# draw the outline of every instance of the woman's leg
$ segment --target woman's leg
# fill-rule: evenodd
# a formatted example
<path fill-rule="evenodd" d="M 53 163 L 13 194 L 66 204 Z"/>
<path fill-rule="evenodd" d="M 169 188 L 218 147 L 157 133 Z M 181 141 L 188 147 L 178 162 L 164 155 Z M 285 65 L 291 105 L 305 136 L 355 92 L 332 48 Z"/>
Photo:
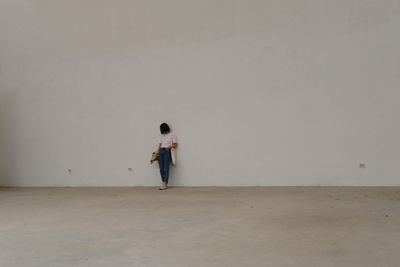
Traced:
<path fill-rule="evenodd" d="M 169 169 L 171 162 L 171 152 L 170 150 L 166 150 L 164 156 L 164 161 L 163 165 L 164 169 L 164 179 L 163 181 L 167 184 L 168 184 L 169 176 Z"/>
<path fill-rule="evenodd" d="M 165 174 L 164 170 L 165 154 L 164 155 L 163 151 L 160 151 L 158 156 L 158 160 L 160 172 L 162 182 L 164 182 L 164 172 Z"/>

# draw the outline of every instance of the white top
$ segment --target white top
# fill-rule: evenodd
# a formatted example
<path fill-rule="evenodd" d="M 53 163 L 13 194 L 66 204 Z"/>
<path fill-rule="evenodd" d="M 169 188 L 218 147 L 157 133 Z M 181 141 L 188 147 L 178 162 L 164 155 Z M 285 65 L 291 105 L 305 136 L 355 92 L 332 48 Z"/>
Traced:
<path fill-rule="evenodd" d="M 177 143 L 177 138 L 176 134 L 169 132 L 171 133 L 166 134 L 162 134 L 160 140 L 161 148 L 163 148 L 171 146 L 173 144 Z"/>

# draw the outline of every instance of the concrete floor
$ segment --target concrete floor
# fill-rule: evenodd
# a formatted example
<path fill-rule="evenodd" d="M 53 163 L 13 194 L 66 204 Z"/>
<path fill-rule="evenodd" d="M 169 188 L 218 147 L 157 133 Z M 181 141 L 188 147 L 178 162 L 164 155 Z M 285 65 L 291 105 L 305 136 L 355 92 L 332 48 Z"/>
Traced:
<path fill-rule="evenodd" d="M 0 192 L 0 267 L 68 267 L 91 266 L 99 267 L 142 266 L 227 266 L 318 267 L 331 266 L 400 267 L 400 188 L 174 188 L 161 192 L 153 188 L 80 188 L 10 189 L 2 188 Z"/>

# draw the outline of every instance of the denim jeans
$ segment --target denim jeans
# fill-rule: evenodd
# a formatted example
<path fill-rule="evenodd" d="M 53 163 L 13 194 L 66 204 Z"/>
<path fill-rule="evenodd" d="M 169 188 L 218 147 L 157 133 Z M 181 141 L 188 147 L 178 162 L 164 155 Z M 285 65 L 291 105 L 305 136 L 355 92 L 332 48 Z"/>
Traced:
<path fill-rule="evenodd" d="M 168 184 L 169 176 L 169 169 L 171 161 L 171 152 L 169 149 L 161 148 L 159 152 L 158 159 L 158 160 L 162 182 L 164 182 Z"/>

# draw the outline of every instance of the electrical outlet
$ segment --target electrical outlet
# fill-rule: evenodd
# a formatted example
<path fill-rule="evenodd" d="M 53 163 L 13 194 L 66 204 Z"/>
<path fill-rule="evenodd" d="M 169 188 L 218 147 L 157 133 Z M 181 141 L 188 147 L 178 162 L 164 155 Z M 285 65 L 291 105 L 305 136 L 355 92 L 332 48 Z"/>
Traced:
<path fill-rule="evenodd" d="M 362 168 L 366 168 L 366 164 L 364 163 L 359 163 L 359 168 L 364 169 Z"/>

